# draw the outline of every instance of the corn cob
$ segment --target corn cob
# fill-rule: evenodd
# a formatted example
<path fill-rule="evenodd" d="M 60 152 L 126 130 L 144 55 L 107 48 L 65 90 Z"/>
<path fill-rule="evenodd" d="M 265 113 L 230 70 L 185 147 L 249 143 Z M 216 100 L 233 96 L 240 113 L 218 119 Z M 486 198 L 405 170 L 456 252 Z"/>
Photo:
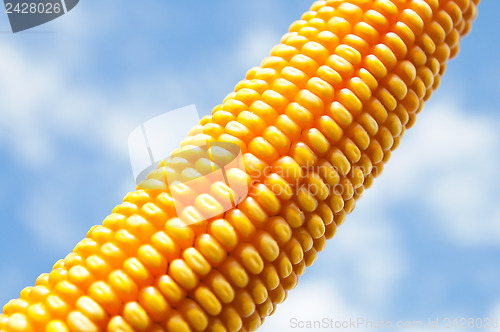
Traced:
<path fill-rule="evenodd" d="M 228 211 L 220 210 L 220 196 L 233 190 L 221 183 L 191 207 L 188 215 L 178 216 L 170 188 L 153 187 L 167 173 L 178 173 L 189 168 L 193 172 L 188 156 L 160 164 L 159 169 L 148 176 L 149 185 L 127 194 L 124 199 L 100 225 L 94 226 L 69 255 L 56 263 L 50 273 L 39 275 L 34 287 L 23 288 L 19 298 L 6 303 L 0 316 L 0 331 L 244 331 L 257 329 L 297 284 L 298 280 L 355 206 L 355 202 L 380 173 L 406 129 L 414 124 L 416 115 L 439 83 L 448 59 L 457 55 L 460 37 L 470 30 L 479 0 L 330 0 L 316 2 L 290 29 L 259 67 L 250 70 L 243 81 L 190 134 L 179 151 L 195 151 L 200 141 L 233 143 L 243 152 L 246 171 L 229 174 L 233 181 L 249 186 L 249 195 Z M 215 169 L 206 159 L 197 158 L 196 171 L 204 167 Z M 203 218 L 204 210 L 215 210 L 216 217 Z M 233 156 L 228 149 L 220 149 L 223 158 Z"/>

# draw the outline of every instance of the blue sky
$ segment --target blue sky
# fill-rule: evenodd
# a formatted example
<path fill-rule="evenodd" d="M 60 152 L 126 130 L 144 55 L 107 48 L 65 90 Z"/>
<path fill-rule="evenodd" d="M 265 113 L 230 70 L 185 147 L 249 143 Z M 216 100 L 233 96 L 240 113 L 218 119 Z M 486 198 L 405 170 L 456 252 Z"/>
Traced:
<path fill-rule="evenodd" d="M 152 1 L 144 3 L 82 2 L 68 14 L 35 29 L 14 35 L 10 33 L 6 14 L 0 17 L 0 305 L 17 296 L 22 288 L 32 284 L 40 273 L 49 271 L 54 262 L 69 253 L 92 225 L 99 224 L 134 186 L 127 150 L 127 135 L 139 124 L 166 111 L 194 103 L 202 114 L 206 114 L 228 94 L 251 66 L 258 65 L 292 22 L 308 8 L 309 2 L 294 0 L 272 0 L 199 2 L 194 7 L 191 2 Z M 381 176 L 359 202 L 356 209 L 286 301 L 264 325 L 261 331 L 294 331 L 289 320 L 345 319 L 362 317 L 372 320 L 425 320 L 429 318 L 500 318 L 500 174 L 500 120 L 498 101 L 500 94 L 499 38 L 500 24 L 500 1 L 483 0 L 471 34 L 464 39 L 458 57 L 450 62 L 440 88 L 426 105 L 415 125 L 406 135 Z"/>

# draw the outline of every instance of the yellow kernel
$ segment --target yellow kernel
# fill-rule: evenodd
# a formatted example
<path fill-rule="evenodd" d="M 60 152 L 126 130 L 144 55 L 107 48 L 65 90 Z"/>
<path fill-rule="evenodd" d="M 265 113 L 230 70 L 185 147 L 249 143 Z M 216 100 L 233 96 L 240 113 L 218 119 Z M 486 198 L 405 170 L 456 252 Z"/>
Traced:
<path fill-rule="evenodd" d="M 306 43 L 310 41 L 309 39 L 302 35 L 299 35 L 299 33 L 297 31 L 286 40 L 286 44 L 294 47 L 298 49 L 301 49 Z"/>
<path fill-rule="evenodd" d="M 256 73 L 255 78 L 258 79 L 263 80 L 269 83 L 273 81 L 277 77 L 278 73 L 273 69 L 269 68 L 259 68 Z"/>
<path fill-rule="evenodd" d="M 352 64 L 347 60 L 340 56 L 336 54 L 334 54 L 330 56 L 326 62 L 327 67 L 328 66 L 336 72 L 341 75 L 342 78 L 348 78 L 353 75 L 354 71 L 354 68 Z"/>
<path fill-rule="evenodd" d="M 36 303 L 30 305 L 27 310 L 26 313 L 29 320 L 34 323 L 44 325 L 48 323 L 51 319 L 50 313 L 48 311 L 46 307 L 43 303 Z"/>
<path fill-rule="evenodd" d="M 77 287 L 73 284 L 65 280 L 58 282 L 54 289 L 61 295 L 62 299 L 63 297 L 66 301 L 71 302 L 76 301 L 77 298 L 82 295 L 82 291 Z"/>
<path fill-rule="evenodd" d="M 69 332 L 69 329 L 65 322 L 64 322 L 61 320 L 51 320 L 46 326 L 45 331 L 48 332 Z"/>
<path fill-rule="evenodd" d="M 138 288 L 136 284 L 126 273 L 121 270 L 116 270 L 109 275 L 107 279 L 108 283 L 113 289 L 120 298 L 125 302 L 133 300 L 137 297 L 138 292 Z"/>
<path fill-rule="evenodd" d="M 176 259 L 170 263 L 168 271 L 170 276 L 180 285 L 187 290 L 191 290 L 197 285 L 199 281 L 198 277 L 186 263 L 185 261 L 180 259 Z"/>
<path fill-rule="evenodd" d="M 241 262 L 248 271 L 253 274 L 256 275 L 263 271 L 264 265 L 262 258 L 256 249 L 250 244 L 241 244 L 236 250 L 235 256 L 241 258 Z"/>
<path fill-rule="evenodd" d="M 384 88 L 380 88 L 376 93 L 376 96 L 380 101 L 386 110 L 393 111 L 397 106 L 397 101 L 392 94 L 388 90 Z"/>
<path fill-rule="evenodd" d="M 368 147 L 370 140 L 370 136 L 367 132 L 362 126 L 358 125 L 356 125 L 351 129 L 352 135 L 351 137 L 354 141 L 357 146 L 363 150 L 364 150 Z M 375 124 L 376 128 L 375 133 L 378 129 L 378 126 L 377 126 L 375 121 L 372 119 Z"/>
<path fill-rule="evenodd" d="M 293 195 L 293 191 L 290 185 L 282 177 L 275 173 L 273 173 L 266 177 L 265 182 L 266 186 L 277 196 L 282 200 L 286 200 L 290 199 Z"/>
<path fill-rule="evenodd" d="M 68 326 L 71 330 L 76 331 L 95 332 L 99 331 L 99 330 L 98 326 L 94 324 L 91 320 L 80 312 L 78 311 L 73 311 L 68 315 L 67 322 Z"/>
<path fill-rule="evenodd" d="M 113 243 L 112 242 L 108 242 L 103 245 L 100 249 L 101 254 L 103 258 L 104 259 L 108 262 L 112 262 L 112 264 L 116 266 L 120 266 L 125 259 L 126 257 L 125 253 L 118 247 Z"/>
<path fill-rule="evenodd" d="M 46 300 L 45 303 L 47 308 L 51 313 L 53 316 L 61 319 L 65 319 L 66 316 L 70 309 L 70 308 L 59 296 L 53 295 L 49 295 Z"/>
<path fill-rule="evenodd" d="M 393 74 L 390 74 L 388 78 L 387 85 L 389 91 L 399 100 L 401 100 L 406 96 L 407 92 L 407 86 L 403 80 L 398 76 Z"/>
<path fill-rule="evenodd" d="M 353 77 L 350 81 L 349 84 L 350 90 L 359 98 L 360 102 L 365 102 L 370 99 L 371 95 L 372 97 L 372 92 L 370 88 L 361 78 L 357 77 Z"/>
<path fill-rule="evenodd" d="M 329 150 L 330 146 L 330 144 L 326 138 L 319 130 L 315 128 L 312 128 L 308 130 L 306 134 L 307 140 L 310 144 L 311 148 L 320 156 L 324 154 Z"/>
<path fill-rule="evenodd" d="M 255 304 L 251 296 L 248 292 L 244 290 L 241 290 L 237 292 L 236 297 L 234 303 L 234 305 L 239 314 L 244 318 L 250 316 L 255 310 Z"/>
<path fill-rule="evenodd" d="M 317 164 L 318 158 L 310 148 L 305 144 L 301 142 L 298 142 L 293 145 L 291 150 L 291 154 L 293 158 L 300 166 L 308 168 L 313 166 Z"/>
<path fill-rule="evenodd" d="M 305 219 L 304 213 L 302 211 L 295 203 L 289 203 L 284 207 L 283 212 L 283 214 L 286 220 L 290 226 L 294 228 L 299 227 L 302 225 Z"/>
<path fill-rule="evenodd" d="M 331 104 L 331 106 L 329 112 L 330 117 L 339 125 L 342 127 L 346 127 L 350 125 L 352 123 L 353 119 L 353 115 L 340 103 L 336 101 Z"/>
<path fill-rule="evenodd" d="M 378 31 L 373 27 L 369 24 L 365 22 L 358 22 L 353 28 L 353 33 L 358 36 L 365 40 L 367 43 L 372 44 L 376 43 L 379 40 L 380 36 Z"/>
<path fill-rule="evenodd" d="M 371 54 L 365 58 L 365 68 L 374 76 L 378 79 L 384 78 L 387 74 L 387 69 L 383 63 L 375 56 L 375 55 Z"/>
<path fill-rule="evenodd" d="M 364 21 L 366 22 L 375 28 L 379 31 L 384 31 L 388 28 L 389 24 L 389 23 L 386 17 L 377 11 L 371 9 L 367 11 L 366 11 L 364 15 Z"/>
<path fill-rule="evenodd" d="M 158 279 L 157 284 L 158 289 L 165 297 L 172 306 L 176 305 L 186 297 L 186 291 L 179 286 L 169 275 L 163 275 Z"/>
<path fill-rule="evenodd" d="M 307 229 L 309 233 L 315 239 L 317 239 L 324 235 L 325 230 L 325 226 L 320 216 L 316 214 L 313 214 L 307 223 Z"/>
<path fill-rule="evenodd" d="M 266 287 L 264 283 L 259 279 L 254 278 L 251 282 L 248 287 L 254 302 L 257 304 L 261 304 L 261 303 L 265 302 L 268 297 L 268 292 Z"/>
<path fill-rule="evenodd" d="M 384 36 L 383 40 L 383 44 L 387 45 L 398 59 L 399 60 L 401 60 L 406 56 L 408 49 L 405 43 L 402 38 L 395 33 L 393 32 L 389 32 Z"/>
<path fill-rule="evenodd" d="M 411 9 L 406 9 L 402 12 L 401 17 L 401 22 L 402 22 L 409 26 L 414 33 L 418 35 L 419 34 L 423 31 L 424 26 L 424 22 L 420 16 L 414 11 Z"/>
<path fill-rule="evenodd" d="M 335 144 L 342 136 L 343 132 L 341 128 L 339 126 L 333 119 L 326 115 L 324 115 L 317 121 L 319 122 L 318 126 L 321 131 L 329 140 L 332 144 Z"/>
<path fill-rule="evenodd" d="M 191 228 L 187 226 L 178 218 L 172 218 L 166 223 L 165 230 L 166 234 L 177 244 L 182 248 L 186 248 L 187 247 L 192 246 L 194 239 L 194 233 Z"/>
<path fill-rule="evenodd" d="M 223 219 L 219 219 L 214 221 L 210 224 L 210 233 L 226 250 L 230 250 L 234 248 L 238 242 L 238 237 L 235 230 L 231 224 L 227 221 Z"/>
<path fill-rule="evenodd" d="M 302 128 L 306 128 L 311 126 L 314 119 L 313 113 L 298 103 L 294 102 L 289 104 L 284 113 L 292 120 Z"/>
<path fill-rule="evenodd" d="M 28 294 L 27 301 L 32 302 L 40 302 L 44 300 L 49 294 L 50 290 L 45 286 L 38 285 L 30 289 L 29 296 Z M 70 276 L 69 272 L 67 276 Z M 23 298 L 22 295 L 21 298 Z"/>
<path fill-rule="evenodd" d="M 287 65 L 287 62 L 283 59 L 279 57 L 271 57 L 273 56 L 265 58 L 262 62 L 261 65 L 262 68 L 271 68 L 277 71 L 281 71 L 282 68 Z"/>
<path fill-rule="evenodd" d="M 324 62 L 329 55 L 329 53 L 327 49 L 322 45 L 316 42 L 308 42 L 303 46 L 302 51 L 305 55 L 311 58 L 317 62 L 318 63 L 324 63 Z"/>
<path fill-rule="evenodd" d="M 275 163 L 273 165 L 273 171 L 285 179 L 290 183 L 296 183 L 302 178 L 303 174 L 302 170 L 299 164 L 292 158 L 287 156 L 280 159 Z"/>
<path fill-rule="evenodd" d="M 100 225 L 97 225 L 94 229 L 93 227 L 91 233 L 89 230 L 89 234 L 92 239 L 99 243 L 103 243 L 107 242 L 112 238 L 113 234 L 111 230 L 104 227 Z"/>
<path fill-rule="evenodd" d="M 269 234 L 265 232 L 261 232 L 256 238 L 253 243 L 258 250 L 263 259 L 269 262 L 274 261 L 278 256 L 280 251 L 278 244 Z"/>
<path fill-rule="evenodd" d="M 169 261 L 179 257 L 180 253 L 180 249 L 176 242 L 163 231 L 159 231 L 152 236 L 151 241 L 152 245 Z"/>
<path fill-rule="evenodd" d="M 325 202 L 322 202 L 319 206 L 316 212 L 319 214 L 322 219 L 324 224 L 327 225 L 328 225 L 333 222 L 333 214 L 331 210 Z M 316 248 L 316 243 L 315 246 Z"/>
<path fill-rule="evenodd" d="M 146 331 L 152 322 L 146 311 L 144 309 L 139 303 L 135 302 L 129 302 L 125 304 L 123 311 L 123 317 L 132 328 L 136 331 Z"/>
<path fill-rule="evenodd" d="M 136 191 L 127 193 L 123 201 L 132 203 L 139 207 L 150 201 L 150 197 L 146 191 L 142 190 L 138 190 Z"/>
<path fill-rule="evenodd" d="M 303 20 L 298 20 L 293 22 L 290 27 L 289 30 L 291 32 L 296 32 L 300 30 L 303 27 L 307 25 L 307 21 L 302 19 Z"/>
<path fill-rule="evenodd" d="M 184 260 L 198 275 L 203 276 L 210 272 L 211 266 L 209 262 L 194 248 L 188 248 L 183 252 L 182 256 Z"/>
<path fill-rule="evenodd" d="M 356 116 L 360 114 L 362 110 L 363 106 L 362 102 L 360 100 L 351 90 L 347 89 L 343 89 L 338 92 L 337 98 L 338 102 L 344 106 L 353 116 Z"/>
<path fill-rule="evenodd" d="M 291 58 L 298 53 L 298 50 L 294 47 L 288 45 L 282 44 L 278 44 L 271 49 L 271 55 L 274 56 L 280 57 L 289 62 Z"/>
<path fill-rule="evenodd" d="M 222 214 L 224 210 L 223 206 L 212 196 L 204 193 L 197 196 L 195 200 L 195 206 L 205 217 L 210 218 Z"/>
<path fill-rule="evenodd" d="M 132 234 L 139 239 L 147 240 L 156 232 L 156 228 L 147 220 L 143 217 L 137 214 L 128 217 L 127 219 L 125 228 Z"/>
<path fill-rule="evenodd" d="M 285 300 L 286 296 L 286 293 L 283 287 L 280 284 L 280 286 L 276 288 L 269 293 L 269 297 L 273 303 L 277 304 L 281 303 Z"/>
<path fill-rule="evenodd" d="M 342 77 L 339 72 L 328 66 L 324 65 L 319 68 L 317 72 L 317 76 L 334 87 L 338 85 L 343 81 Z"/>
<path fill-rule="evenodd" d="M 370 48 L 370 46 L 364 39 L 357 35 L 353 34 L 348 34 L 348 35 L 344 37 L 344 42 L 345 44 L 354 48 L 363 55 L 367 54 Z"/>
<path fill-rule="evenodd" d="M 358 50 L 350 46 L 345 44 L 341 44 L 335 49 L 335 53 L 351 63 L 351 64 L 355 66 L 361 63 L 362 58 L 361 55 Z"/>
<path fill-rule="evenodd" d="M 345 155 L 338 149 L 334 149 L 331 153 L 329 157 L 329 160 L 337 172 L 342 176 L 344 176 L 348 174 L 351 168 L 351 165 Z"/>
<path fill-rule="evenodd" d="M 134 332 L 134 329 L 124 320 L 122 316 L 113 316 L 115 317 L 111 318 L 107 326 L 107 330 L 110 331 L 130 332 Z"/>
<path fill-rule="evenodd" d="M 233 300 L 235 295 L 234 290 L 232 286 L 226 279 L 225 277 L 216 270 L 212 270 L 214 271 L 205 279 L 206 284 L 210 286 L 218 299 L 224 303 L 231 303 Z"/>
<path fill-rule="evenodd" d="M 317 201 L 307 188 L 303 187 L 302 187 L 298 190 L 297 195 L 297 199 L 299 204 L 305 211 L 310 212 L 314 211 L 317 207 L 318 203 Z"/>
<path fill-rule="evenodd" d="M 183 316 L 187 318 L 188 323 L 194 330 L 198 331 L 202 331 L 206 329 L 209 323 L 208 318 L 201 307 L 193 301 L 189 299 L 186 299 L 183 304 L 179 307 L 179 311 L 183 313 Z"/>
<path fill-rule="evenodd" d="M 76 305 L 76 309 L 92 321 L 95 322 L 100 322 L 104 320 L 107 316 L 107 314 L 101 306 L 88 296 L 82 296 L 77 300 Z"/>
<path fill-rule="evenodd" d="M 235 229 L 241 237 L 245 239 L 250 237 L 254 234 L 255 230 L 255 226 L 251 222 L 247 216 L 238 209 L 230 210 L 226 215 L 226 219 Z"/>
<path fill-rule="evenodd" d="M 306 74 L 300 70 L 296 68 L 292 67 L 285 67 L 281 73 L 285 79 L 286 79 L 294 84 L 298 87 L 300 88 L 304 86 L 309 78 Z"/>
<path fill-rule="evenodd" d="M 238 287 L 245 287 L 248 283 L 249 277 L 245 270 L 237 261 L 232 258 L 226 260 L 221 264 L 220 270 L 231 282 L 233 284 Z"/>
<path fill-rule="evenodd" d="M 220 126 L 224 126 L 228 123 L 233 120 L 235 120 L 235 116 L 231 113 L 226 111 L 220 110 L 219 110 L 214 113 L 213 112 L 212 121 L 215 123 L 219 124 Z"/>
<path fill-rule="evenodd" d="M 243 89 L 238 90 L 236 94 L 235 99 L 244 103 L 247 105 L 251 105 L 254 101 L 260 98 L 260 97 L 259 93 L 254 90 L 246 88 L 241 88 Z M 224 103 L 224 107 L 225 105 L 227 103 Z"/>
<path fill-rule="evenodd" d="M 324 102 L 319 97 L 312 93 L 308 90 L 302 90 L 296 95 L 295 102 L 304 107 L 308 110 L 315 116 L 319 116 L 324 113 Z"/>
<path fill-rule="evenodd" d="M 329 193 L 329 189 L 323 181 L 319 174 L 315 173 L 311 173 L 308 177 L 308 190 L 315 196 L 320 200 L 322 200 L 326 199 Z"/>
<path fill-rule="evenodd" d="M 118 313 L 121 305 L 121 301 L 113 290 L 108 284 L 103 281 L 95 281 L 89 288 L 87 295 L 99 304 L 101 305 L 104 310 L 108 313 L 112 315 Z"/>
<path fill-rule="evenodd" d="M 294 122 L 291 118 L 284 114 L 283 114 L 278 117 L 275 126 L 287 136 L 290 140 L 293 140 L 298 139 L 299 135 L 300 137 L 301 128 L 299 125 Z"/>
<path fill-rule="evenodd" d="M 259 204 L 261 206 L 267 211 L 273 214 L 277 213 L 281 207 L 280 201 L 272 191 L 263 184 L 259 183 L 252 188 L 252 192 L 251 194 L 254 198 Z"/>
<path fill-rule="evenodd" d="M 239 122 L 245 126 L 247 128 L 257 135 L 259 135 L 267 126 L 266 122 L 261 118 L 255 114 L 252 113 L 248 111 L 243 111 L 238 115 L 237 120 Z"/>
<path fill-rule="evenodd" d="M 222 308 L 221 304 L 213 292 L 205 286 L 201 285 L 194 291 L 194 297 L 201 306 L 209 315 L 216 316 L 221 312 Z"/>
<path fill-rule="evenodd" d="M 340 38 L 346 35 L 351 32 L 351 25 L 346 19 L 339 17 L 334 16 L 334 17 L 329 20 L 328 23 L 328 29 Z"/>
<path fill-rule="evenodd" d="M 289 81 L 283 78 L 278 78 L 280 79 L 275 80 L 272 85 L 272 89 L 279 94 L 290 100 L 294 98 L 292 97 L 297 93 L 299 89 L 296 85 Z"/>
<path fill-rule="evenodd" d="M 154 287 L 147 287 L 142 289 L 139 295 L 139 303 L 150 316 L 154 321 L 163 321 L 167 315 L 170 308 L 168 303 L 158 289 Z"/>
<path fill-rule="evenodd" d="M 249 152 L 253 154 L 263 161 L 267 163 L 272 163 L 279 158 L 279 155 L 275 148 L 268 142 L 264 138 L 260 137 L 256 137 L 249 143 L 248 148 Z"/>
<path fill-rule="evenodd" d="M 300 228 L 295 230 L 294 231 L 294 235 L 295 237 L 298 241 L 303 251 L 303 255 L 301 261 L 296 264 L 295 265 L 292 270 L 296 273 L 299 274 L 303 274 L 305 271 L 305 266 L 304 257 L 308 251 L 312 249 L 314 242 L 313 238 L 311 236 L 305 228 Z M 289 274 L 286 276 L 282 276 L 286 278 Z"/>
<path fill-rule="evenodd" d="M 185 320 L 177 311 L 173 311 L 169 318 L 168 319 L 167 324 L 166 322 L 167 331 L 190 332 L 192 331 L 189 326 Z"/>
<path fill-rule="evenodd" d="M 319 173 L 321 177 L 330 187 L 334 187 L 339 181 L 339 175 L 334 167 L 328 161 L 324 160 L 319 164 L 318 169 L 319 167 Z"/>
<path fill-rule="evenodd" d="M 322 79 L 317 77 L 312 77 L 307 83 L 306 88 L 316 95 L 317 96 L 322 99 L 323 103 L 321 112 L 323 112 L 324 104 L 330 102 L 334 96 L 334 90 L 332 86 L 328 83 Z"/>
<path fill-rule="evenodd" d="M 134 257 L 131 257 L 124 262 L 123 266 L 124 270 L 138 285 L 140 287 L 148 284 L 153 277 L 147 268 L 143 264 L 141 261 Z M 146 253 L 142 254 L 145 256 Z"/>
<path fill-rule="evenodd" d="M 265 130 L 262 135 L 263 138 L 269 142 L 270 142 L 280 155 L 287 153 L 290 147 L 290 139 L 282 132 L 274 126 L 268 126 Z"/>
<path fill-rule="evenodd" d="M 315 41 L 319 32 L 320 31 L 316 28 L 312 26 L 306 26 L 299 30 L 297 35 L 305 37 L 308 41 Z"/>
<path fill-rule="evenodd" d="M 303 258 L 304 253 L 301 245 L 294 236 L 285 246 L 284 249 L 289 259 L 282 261 L 284 262 L 288 261 L 284 266 L 280 267 L 280 274 L 281 278 L 287 277 L 291 272 L 292 268 L 291 264 L 298 264 Z"/>
<path fill-rule="evenodd" d="M 361 153 L 358 147 L 351 140 L 347 139 L 344 147 L 344 151 L 346 156 L 351 162 L 351 163 L 355 163 L 358 162 L 361 156 Z"/>
<path fill-rule="evenodd" d="M 274 123 L 275 119 L 278 117 L 278 112 L 274 108 L 263 101 L 261 100 L 257 100 L 250 106 L 249 111 L 267 123 L 268 125 Z"/>
<path fill-rule="evenodd" d="M 350 22 L 355 22 L 360 21 L 363 15 L 363 10 L 359 7 L 352 3 L 354 1 L 351 1 L 351 3 L 347 2 L 342 2 L 338 8 L 337 7 L 337 12 L 338 10 L 340 16 L 344 17 Z"/>

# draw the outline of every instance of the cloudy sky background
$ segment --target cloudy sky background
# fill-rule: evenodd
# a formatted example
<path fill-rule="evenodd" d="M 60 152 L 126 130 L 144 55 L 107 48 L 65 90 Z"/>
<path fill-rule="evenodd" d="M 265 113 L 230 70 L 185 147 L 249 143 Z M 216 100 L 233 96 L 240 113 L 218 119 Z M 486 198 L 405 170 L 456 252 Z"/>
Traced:
<path fill-rule="evenodd" d="M 167 111 L 193 103 L 205 115 L 229 93 L 250 67 L 258 65 L 292 22 L 308 8 L 309 2 L 294 0 L 269 0 L 200 2 L 193 6 L 191 2 L 155 0 L 144 3 L 129 2 L 123 3 L 83 1 L 68 14 L 30 31 L 12 34 L 5 14 L 0 14 L 0 306 L 18 295 L 22 288 L 33 284 L 39 273 L 48 272 L 54 262 L 68 253 L 92 225 L 99 224 L 134 186 L 127 150 L 127 135 L 139 124 Z M 291 318 L 303 321 L 330 318 L 337 320 L 364 318 L 373 321 L 419 320 L 453 318 L 500 318 L 500 170 L 499 55 L 500 1 L 483 0 L 471 34 L 464 39 L 459 57 L 450 62 L 441 85 L 397 150 L 381 176 L 359 202 L 356 209 L 286 301 L 264 325 L 261 331 L 292 331 Z"/>

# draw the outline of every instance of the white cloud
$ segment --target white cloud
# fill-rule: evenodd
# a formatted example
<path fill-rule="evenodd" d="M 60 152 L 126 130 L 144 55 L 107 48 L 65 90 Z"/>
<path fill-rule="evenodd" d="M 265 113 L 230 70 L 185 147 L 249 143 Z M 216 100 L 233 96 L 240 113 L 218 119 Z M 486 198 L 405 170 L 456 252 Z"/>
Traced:
<path fill-rule="evenodd" d="M 327 245 L 326 249 L 320 254 L 317 263 L 306 272 L 305 279 L 301 278 L 298 287 L 290 292 L 284 304 L 278 306 L 276 313 L 266 321 L 263 327 L 263 331 L 297 331 L 297 321 L 315 321 L 325 318 L 343 322 L 361 318 L 375 320 L 390 311 L 397 284 L 401 282 L 406 272 L 404 248 L 400 242 L 397 230 L 383 219 L 370 217 L 363 208 L 363 213 L 356 213 L 342 225 L 335 236 Z M 320 272 L 309 277 L 308 273 Z M 317 329 L 303 329 L 309 331 L 314 331 Z M 367 331 L 371 328 L 362 328 Z"/>
<path fill-rule="evenodd" d="M 303 328 L 309 324 L 319 324 L 313 321 L 318 321 L 322 324 L 330 325 L 332 321 L 343 321 L 351 319 L 356 319 L 359 315 L 359 310 L 355 310 L 346 303 L 339 292 L 335 288 L 334 283 L 323 281 L 315 281 L 313 282 L 301 283 L 299 287 L 289 292 L 288 296 L 285 302 L 279 305 L 275 313 L 270 317 L 266 319 L 261 329 L 263 332 L 268 331 L 314 331 L 319 329 Z"/>
<path fill-rule="evenodd" d="M 23 210 L 20 214 L 20 219 L 26 228 L 38 242 L 40 247 L 59 251 L 70 250 L 76 243 L 75 241 L 79 240 L 83 232 L 80 224 L 74 223 L 74 216 L 71 215 L 71 211 L 67 210 L 65 200 L 61 195 L 61 188 L 55 187 L 38 188 L 33 190 L 35 194 L 28 199 Z"/>
<path fill-rule="evenodd" d="M 494 304 L 490 310 L 489 314 L 487 317 L 490 321 L 490 326 L 492 327 L 487 330 L 490 331 L 497 331 L 500 326 L 500 298 L 499 301 L 495 304 Z"/>
<path fill-rule="evenodd" d="M 420 115 L 414 128 L 408 131 L 401 144 L 387 165 L 381 178 L 376 180 L 374 185 L 364 199 L 373 199 L 377 205 L 383 205 L 388 211 L 399 202 L 412 201 L 435 214 L 431 227 L 439 229 L 451 240 L 464 245 L 497 245 L 500 234 L 500 210 L 498 188 L 500 184 L 500 156 L 495 152 L 500 151 L 500 134 L 497 129 L 500 124 L 498 118 L 488 118 L 463 111 L 451 100 L 444 100 L 440 103 L 434 103 L 425 108 Z"/>
<path fill-rule="evenodd" d="M 246 30 L 241 38 L 241 44 L 237 46 L 237 50 L 235 57 L 239 62 L 237 67 L 250 69 L 255 66 L 259 66 L 262 60 L 266 57 L 270 55 L 270 50 L 272 47 L 280 42 L 281 34 L 268 27 L 262 26 L 255 26 Z"/>

